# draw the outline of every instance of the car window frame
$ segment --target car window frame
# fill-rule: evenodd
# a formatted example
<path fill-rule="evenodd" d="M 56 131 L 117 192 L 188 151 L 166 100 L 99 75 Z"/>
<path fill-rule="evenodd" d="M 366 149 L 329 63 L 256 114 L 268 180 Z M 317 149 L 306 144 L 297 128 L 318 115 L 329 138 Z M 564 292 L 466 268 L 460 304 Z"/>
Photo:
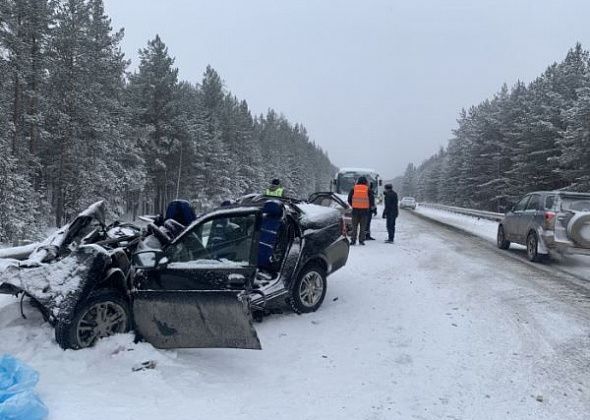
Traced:
<path fill-rule="evenodd" d="M 517 213 L 524 212 L 527 206 L 530 199 L 531 195 L 526 195 L 521 199 L 513 206 L 512 211 L 513 213 Z M 522 202 L 525 201 L 525 205 L 524 203 L 522 210 L 517 208 L 520 203 Z"/>
<path fill-rule="evenodd" d="M 524 211 L 529 212 L 536 212 L 542 210 L 542 205 L 545 206 L 542 202 L 542 198 L 541 194 L 530 194 L 529 199 L 524 210 Z M 532 202 L 533 204 L 533 200 L 536 200 L 536 208 L 529 208 L 529 204 L 530 206 Z"/>
<path fill-rule="evenodd" d="M 555 211 L 557 208 L 558 200 L 558 196 L 555 194 L 549 194 L 545 196 L 543 204 L 543 208 L 544 210 Z M 553 205 L 548 207 L 547 203 L 551 198 L 553 201 Z"/>
<path fill-rule="evenodd" d="M 175 248 L 186 239 L 190 235 L 195 235 L 203 247 L 204 250 L 207 251 L 207 245 L 203 243 L 201 239 L 195 233 L 207 223 L 213 222 L 217 219 L 227 218 L 246 217 L 252 216 L 255 218 L 254 223 L 254 231 L 253 231 L 250 239 L 251 243 L 249 253 L 249 260 L 247 261 L 249 266 L 256 266 L 256 257 L 257 251 L 256 242 L 259 234 L 261 218 L 261 214 L 259 209 L 249 209 L 247 210 L 229 211 L 212 214 L 194 223 L 165 248 L 164 254 L 169 263 L 186 262 L 189 261 L 177 261 L 172 258 L 172 254 Z M 203 259 L 207 259 L 216 260 L 213 258 L 208 258 L 204 257 Z"/>

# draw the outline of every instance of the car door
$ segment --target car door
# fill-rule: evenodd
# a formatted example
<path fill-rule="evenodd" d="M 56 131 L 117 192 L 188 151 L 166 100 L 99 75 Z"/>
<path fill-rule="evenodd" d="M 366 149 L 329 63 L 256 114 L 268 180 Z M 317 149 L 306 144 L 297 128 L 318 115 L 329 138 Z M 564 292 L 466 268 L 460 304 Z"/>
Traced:
<path fill-rule="evenodd" d="M 347 231 L 350 232 L 352 223 L 352 209 L 350 205 L 344 200 L 335 194 L 330 192 L 316 192 L 309 196 L 308 202 L 312 204 L 333 208 L 339 211 L 343 217 L 344 222 L 346 225 Z"/>
<path fill-rule="evenodd" d="M 344 214 L 350 207 L 347 203 L 335 194 L 330 192 L 317 192 L 310 195 L 308 199 L 309 203 L 332 208 L 336 209 Z"/>
<path fill-rule="evenodd" d="M 139 269 L 133 300 L 134 319 L 137 332 L 157 348 L 204 347 L 220 347 L 261 349 L 260 343 L 250 317 L 246 290 L 250 289 L 256 273 L 256 255 L 260 226 L 260 214 L 257 209 L 245 210 L 224 210 L 204 219 L 188 229 L 166 248 L 157 265 L 151 269 Z"/>
<path fill-rule="evenodd" d="M 513 207 L 506 215 L 503 222 L 504 230 L 507 239 L 511 241 L 523 243 L 520 235 L 519 228 L 520 218 L 521 218 L 531 196 L 527 195 L 517 202 Z"/>
<path fill-rule="evenodd" d="M 539 215 L 543 206 L 540 194 L 532 194 L 528 202 L 526 207 L 519 220 L 518 229 L 520 234 L 523 241 L 525 241 L 531 228 L 534 228 L 535 220 Z"/>

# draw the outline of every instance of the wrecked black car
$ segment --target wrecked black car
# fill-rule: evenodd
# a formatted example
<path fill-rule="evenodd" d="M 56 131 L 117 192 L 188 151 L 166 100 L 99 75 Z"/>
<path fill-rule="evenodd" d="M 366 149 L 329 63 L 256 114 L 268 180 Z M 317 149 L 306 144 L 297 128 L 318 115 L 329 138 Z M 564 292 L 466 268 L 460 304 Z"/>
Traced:
<path fill-rule="evenodd" d="M 0 293 L 26 293 L 55 327 L 57 342 L 64 348 L 81 348 L 91 346 L 100 338 L 134 329 L 137 335 L 159 348 L 202 347 L 262 348 L 251 321 L 252 313 L 258 318 L 274 308 L 287 303 L 298 313 L 314 311 L 322 304 L 327 288 L 326 276 L 346 264 L 349 249 L 348 242 L 342 235 L 342 220 L 339 212 L 306 203 L 252 196 L 201 216 L 186 228 L 171 218 L 160 227 L 150 224 L 139 236 L 129 235 L 119 238 L 122 246 L 114 247 L 112 242 L 83 240 L 65 256 L 50 263 L 12 265 L 0 272 Z"/>

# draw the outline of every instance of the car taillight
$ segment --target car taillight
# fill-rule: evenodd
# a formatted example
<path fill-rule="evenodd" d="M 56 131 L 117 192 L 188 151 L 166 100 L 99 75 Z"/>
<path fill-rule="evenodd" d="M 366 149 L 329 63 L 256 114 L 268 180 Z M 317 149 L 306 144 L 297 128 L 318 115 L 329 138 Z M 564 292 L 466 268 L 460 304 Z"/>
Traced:
<path fill-rule="evenodd" d="M 555 225 L 555 221 L 556 213 L 552 211 L 545 211 L 544 216 L 544 228 L 550 230 L 554 229 Z"/>

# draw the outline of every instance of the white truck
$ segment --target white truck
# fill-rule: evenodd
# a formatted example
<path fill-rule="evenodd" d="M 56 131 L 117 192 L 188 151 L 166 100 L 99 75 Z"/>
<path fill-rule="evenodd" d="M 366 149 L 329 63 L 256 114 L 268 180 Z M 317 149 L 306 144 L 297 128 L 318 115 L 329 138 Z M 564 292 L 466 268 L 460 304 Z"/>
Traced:
<path fill-rule="evenodd" d="M 331 184 L 331 190 L 337 194 L 342 196 L 346 202 L 348 194 L 353 187 L 360 176 L 365 176 L 372 187 L 375 195 L 376 202 L 381 203 L 383 198 L 383 182 L 379 174 L 374 169 L 366 168 L 354 168 L 350 167 L 340 169 L 336 174 Z"/>

